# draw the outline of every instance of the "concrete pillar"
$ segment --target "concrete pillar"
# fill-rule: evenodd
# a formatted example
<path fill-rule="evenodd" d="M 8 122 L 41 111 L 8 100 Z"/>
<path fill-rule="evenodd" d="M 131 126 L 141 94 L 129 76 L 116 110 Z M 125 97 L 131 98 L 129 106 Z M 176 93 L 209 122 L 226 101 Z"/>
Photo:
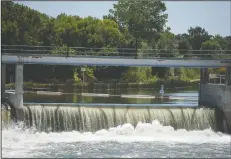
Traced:
<path fill-rule="evenodd" d="M 200 83 L 203 84 L 207 84 L 209 81 L 209 77 L 208 68 L 201 68 L 200 73 Z"/>
<path fill-rule="evenodd" d="M 20 108 L 18 109 L 22 108 L 23 104 L 23 64 L 16 64 L 16 77 L 15 84 L 16 82 L 15 91 L 15 100 L 14 105 L 15 103 L 15 108 Z"/>
<path fill-rule="evenodd" d="M 226 79 L 225 84 L 227 85 L 231 85 L 231 67 L 227 67 L 229 68 L 226 68 Z"/>
<path fill-rule="evenodd" d="M 199 91 L 199 95 L 198 104 L 199 106 L 202 105 L 204 104 L 201 102 L 202 97 L 201 94 L 202 89 L 201 85 L 204 84 L 208 84 L 209 80 L 209 77 L 208 68 L 201 68 L 200 71 L 200 78 Z"/>
<path fill-rule="evenodd" d="M 5 93 L 6 83 L 6 64 L 1 64 L 1 93 L 3 97 L 4 91 Z"/>

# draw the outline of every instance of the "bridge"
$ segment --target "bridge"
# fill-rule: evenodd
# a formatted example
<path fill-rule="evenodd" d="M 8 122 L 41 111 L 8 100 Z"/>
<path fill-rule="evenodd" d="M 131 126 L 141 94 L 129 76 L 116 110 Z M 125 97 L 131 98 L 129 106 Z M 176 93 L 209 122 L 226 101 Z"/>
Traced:
<path fill-rule="evenodd" d="M 171 52 L 176 50 L 150 49 L 140 49 L 137 54 L 134 49 L 126 48 L 94 48 L 74 47 L 70 47 L 63 49 L 63 47 L 51 46 L 38 46 L 10 45 L 2 45 L 2 63 L 7 64 L 33 64 L 56 65 L 74 65 L 79 66 L 83 65 L 104 66 L 135 66 L 158 67 L 187 67 L 202 68 L 214 67 L 212 68 L 221 67 L 231 67 L 231 50 L 179 50 L 187 52 L 183 56 L 171 54 Z"/>
<path fill-rule="evenodd" d="M 208 105 L 219 108 L 224 115 L 223 115 L 220 123 L 224 125 L 224 120 L 227 121 L 227 125 L 231 132 L 231 65 L 231 50 L 178 50 L 170 49 L 172 50 L 160 49 L 139 49 L 137 53 L 135 49 L 125 48 L 96 48 L 74 47 L 44 46 L 7 45 L 2 45 L 1 51 L 2 53 L 2 83 L 3 93 L 5 92 L 6 64 L 16 64 L 16 86 L 14 94 L 7 93 L 8 97 L 9 97 L 17 110 L 19 118 L 22 116 L 23 98 L 23 64 L 64 65 L 72 65 L 79 66 L 83 65 L 106 66 L 135 66 L 158 67 L 182 67 L 201 68 L 200 78 L 199 101 L 199 105 Z M 211 67 L 215 68 L 222 67 L 226 67 L 225 84 L 215 85 L 209 84 L 209 79 L 208 68 Z M 183 56 L 176 52 L 184 52 Z"/>

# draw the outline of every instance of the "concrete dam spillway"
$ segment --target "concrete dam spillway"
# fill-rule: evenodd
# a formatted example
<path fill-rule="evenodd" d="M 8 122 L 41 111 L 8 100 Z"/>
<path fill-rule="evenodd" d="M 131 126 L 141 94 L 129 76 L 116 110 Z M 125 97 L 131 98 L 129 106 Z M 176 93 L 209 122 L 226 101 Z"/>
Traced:
<path fill-rule="evenodd" d="M 215 113 L 215 109 L 201 108 L 165 108 L 143 107 L 85 107 L 81 106 L 77 107 L 65 106 L 49 106 L 33 105 L 23 106 L 24 117 L 23 121 L 26 127 L 32 127 L 39 131 L 48 132 L 74 131 L 85 132 L 94 132 L 103 129 L 107 129 L 128 123 L 129 123 L 136 127 L 138 123 L 151 123 L 155 120 L 158 120 L 162 125 L 166 126 L 170 126 L 175 129 L 198 130 L 202 130 L 210 128 L 217 131 Z"/>

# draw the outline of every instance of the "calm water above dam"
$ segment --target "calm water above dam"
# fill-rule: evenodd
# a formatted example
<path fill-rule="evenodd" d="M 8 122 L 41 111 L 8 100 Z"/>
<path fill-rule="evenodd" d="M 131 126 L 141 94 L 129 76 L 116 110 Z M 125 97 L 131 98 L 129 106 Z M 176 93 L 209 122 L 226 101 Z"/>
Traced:
<path fill-rule="evenodd" d="M 154 97 L 160 96 L 159 89 L 149 88 L 131 88 L 129 89 L 127 88 L 117 90 L 113 89 L 94 89 L 76 90 L 72 90 L 65 92 L 60 95 L 54 94 L 47 95 L 45 92 L 41 93 L 24 93 L 24 102 L 47 103 L 103 103 L 126 104 L 168 104 L 166 103 L 173 104 L 181 104 L 187 106 L 187 104 L 193 104 L 197 105 L 198 101 L 198 90 L 194 88 L 176 89 L 164 89 L 164 96 L 168 97 L 162 99 Z"/>
<path fill-rule="evenodd" d="M 159 89 L 134 89 L 108 90 L 84 90 L 83 92 L 77 91 L 75 92 L 71 91 L 61 95 L 49 95 L 33 93 L 24 93 L 24 102 L 61 103 L 108 103 L 141 104 L 140 108 L 128 107 L 123 108 L 109 107 L 65 107 L 57 108 L 56 106 L 42 107 L 38 105 L 33 105 L 24 108 L 25 115 L 25 123 L 20 125 L 12 125 L 8 127 L 3 127 L 2 132 L 2 157 L 34 157 L 38 158 L 49 157 L 65 158 L 90 157 L 96 158 L 109 157 L 121 157 L 125 158 L 138 157 L 217 157 L 231 157 L 231 136 L 220 132 L 216 132 L 216 122 L 214 110 L 203 108 L 199 109 L 185 108 L 181 109 L 175 108 L 160 108 L 142 107 L 142 104 L 158 104 L 160 106 L 163 104 L 182 104 L 186 106 L 192 104 L 198 105 L 198 93 L 196 89 L 165 89 L 165 96 L 169 96 L 172 98 L 163 100 L 151 98 L 154 96 L 159 96 Z M 25 129 L 24 124 L 32 126 Z M 108 96 L 104 94 L 109 94 L 115 96 Z M 145 96 L 136 96 L 138 95 L 147 95 Z"/>

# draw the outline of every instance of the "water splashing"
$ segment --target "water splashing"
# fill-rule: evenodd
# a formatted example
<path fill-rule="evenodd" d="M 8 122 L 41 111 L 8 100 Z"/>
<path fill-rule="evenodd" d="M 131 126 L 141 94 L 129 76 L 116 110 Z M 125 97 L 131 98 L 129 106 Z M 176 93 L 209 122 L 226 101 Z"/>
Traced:
<path fill-rule="evenodd" d="M 27 126 L 34 127 L 38 130 L 47 132 L 54 131 L 70 131 L 74 130 L 82 132 L 90 131 L 93 132 L 98 131 L 96 130 L 106 129 L 127 123 L 131 123 L 135 127 L 139 122 L 146 123 L 150 123 L 154 120 L 158 120 L 162 124 L 165 126 L 171 126 L 175 129 L 198 130 L 203 130 L 209 128 L 216 129 L 216 125 L 215 112 L 213 109 L 199 108 L 201 109 L 183 108 L 184 109 L 176 108 L 161 108 L 145 107 L 141 108 L 133 107 L 74 107 L 64 106 L 60 107 L 50 106 L 45 106 L 36 105 L 24 107 L 25 118 L 24 122 L 25 122 Z"/>

